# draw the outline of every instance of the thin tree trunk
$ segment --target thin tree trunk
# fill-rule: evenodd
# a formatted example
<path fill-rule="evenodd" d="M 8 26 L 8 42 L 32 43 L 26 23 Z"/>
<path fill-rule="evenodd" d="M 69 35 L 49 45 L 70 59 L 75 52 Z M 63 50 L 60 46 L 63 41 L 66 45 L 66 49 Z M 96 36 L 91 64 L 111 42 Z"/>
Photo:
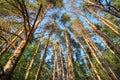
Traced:
<path fill-rule="evenodd" d="M 80 11 L 77 12 L 82 15 L 85 19 L 86 21 L 92 28 L 95 32 L 98 31 L 98 30 L 95 25 L 94 25 L 87 19 L 88 18 L 84 15 L 85 14 Z M 115 52 L 120 53 L 120 49 L 115 45 L 114 44 L 108 37 L 108 41 L 107 39 L 106 42 L 109 46 L 113 46 L 112 47 L 111 49 L 117 51 Z M 110 29 L 115 32 L 116 32 L 116 34 L 120 35 L 119 32 L 118 32 L 114 29 L 108 24 L 105 22 L 105 24 L 107 24 Z M 101 21 L 103 21 L 102 19 Z M 93 12 L 92 11 L 92 13 L 93 13 Z M 99 18 L 100 18 L 100 17 L 99 16 Z M 103 34 L 103 33 L 102 32 L 102 34 Z M 105 37 L 105 36 L 104 35 L 104 37 Z M 106 37 L 107 37 L 107 36 L 106 35 Z"/>
<path fill-rule="evenodd" d="M 48 37 L 47 42 L 45 46 L 44 52 L 43 53 L 42 58 L 39 65 L 35 79 L 35 80 L 39 80 L 40 78 L 40 74 L 42 70 L 43 65 L 46 57 L 48 46 L 50 38 L 51 34 L 52 36 L 53 30 L 54 29 L 52 29 L 49 34 Z"/>
<path fill-rule="evenodd" d="M 54 44 L 54 65 L 53 76 L 53 80 L 57 80 L 58 78 L 58 76 L 57 65 L 58 67 L 57 62 L 58 62 L 57 57 L 56 46 Z"/>
<path fill-rule="evenodd" d="M 120 50 L 119 47 L 116 46 L 104 33 L 97 29 L 95 25 L 93 25 L 86 17 L 86 21 L 92 28 L 98 35 L 104 38 L 108 46 L 110 46 L 111 49 L 120 54 Z"/>
<path fill-rule="evenodd" d="M 79 22 L 80 25 L 78 26 L 82 28 L 75 27 L 77 28 L 75 29 L 78 29 L 80 33 L 83 37 L 85 41 L 92 53 L 92 54 L 97 62 L 104 73 L 105 77 L 109 79 L 110 80 L 111 80 L 108 74 L 105 69 L 102 65 L 102 64 L 97 57 L 91 43 L 90 35 L 89 37 L 88 33 L 85 32 L 85 28 L 84 30 L 82 26 L 84 26 L 80 23 Z"/>
<path fill-rule="evenodd" d="M 113 50 L 108 46 L 106 42 L 102 37 L 98 35 L 99 38 L 103 43 L 109 50 L 118 60 L 120 60 L 119 57 L 115 54 L 114 50 Z"/>
<path fill-rule="evenodd" d="M 65 79 L 68 80 L 69 80 L 68 77 L 68 66 L 67 62 L 68 64 L 67 57 L 65 54 L 65 60 L 64 58 L 65 62 L 64 61 L 65 65 Z"/>
<path fill-rule="evenodd" d="M 103 63 L 106 69 L 109 73 L 109 75 L 110 75 L 112 79 L 118 80 L 118 79 L 114 72 L 109 66 L 105 59 L 104 58 L 101 54 L 100 52 L 96 46 L 93 42 L 94 41 L 90 40 L 91 45 L 98 54 L 98 55 L 100 59 Z M 86 34 L 87 34 L 87 33 L 86 32 Z"/>
<path fill-rule="evenodd" d="M 36 50 L 33 55 L 31 60 L 30 61 L 30 62 L 27 68 L 25 76 L 25 80 L 28 80 L 29 74 L 33 64 L 36 56 L 40 47 L 41 42 L 40 41 L 36 49 Z"/>
<path fill-rule="evenodd" d="M 109 66 L 105 59 L 104 58 L 101 54 L 100 52 L 96 46 L 93 42 L 94 41 L 90 40 L 91 45 L 98 54 L 98 55 L 100 59 L 103 63 L 106 69 L 109 73 L 109 75 L 110 75 L 112 79 L 118 80 L 118 79 L 114 72 Z M 85 34 L 87 34 L 86 32 Z"/>
<path fill-rule="evenodd" d="M 65 73 L 64 68 L 63 57 L 61 47 L 60 48 L 60 57 L 61 61 L 60 59 L 61 63 L 61 67 L 62 65 L 61 69 L 62 67 L 62 79 L 65 80 Z"/>
<path fill-rule="evenodd" d="M 85 49 L 81 43 L 80 43 L 78 39 L 78 42 L 81 47 L 85 53 L 88 60 L 89 61 L 92 68 L 98 80 L 102 80 L 101 79 L 96 68 L 92 62 L 89 55 L 87 54 L 89 54 Z M 77 37 L 76 36 L 76 38 L 77 38 Z"/>
<path fill-rule="evenodd" d="M 104 60 L 101 57 L 98 49 L 95 47 L 95 45 L 93 45 L 93 42 L 91 41 L 90 38 L 88 40 L 90 40 L 89 42 L 86 40 L 87 39 L 88 35 L 86 36 L 86 38 L 84 38 L 90 49 L 91 48 L 90 50 L 92 51 L 93 54 L 92 48 L 95 50 L 95 52 L 98 52 L 98 54 L 101 60 Z M 77 12 L 83 16 L 83 15 L 86 21 L 86 22 L 89 21 L 86 19 L 86 16 L 81 11 Z M 104 72 L 106 72 L 104 68 L 102 68 L 102 66 L 100 62 L 97 58 L 95 58 L 96 60 L 99 63 L 99 65 L 101 65 L 101 69 L 103 69 Z M 89 34 L 85 32 L 85 33 L 83 33 L 84 31 L 83 29 L 81 33 L 83 35 L 83 37 L 85 36 L 85 34 Z M 83 26 L 80 22 L 81 25 L 80 26 Z M 77 29 L 81 31 L 80 29 Z M 104 63 L 104 65 L 107 65 Z M 106 68 L 108 70 L 108 68 Z M 89 45 L 89 44 L 91 44 Z M 94 56 L 95 57 L 95 55 Z M 92 48 L 91 47 L 92 47 Z M 107 66 L 106 66 L 107 67 Z M 109 70 L 110 71 L 110 70 Z M 107 73 L 108 74 L 108 73 Z M 106 74 L 105 74 L 106 75 Z M 114 74 L 113 74 L 114 75 Z M 107 76 L 106 76 L 107 77 Z M 112 77 L 111 77 L 112 78 Z"/>

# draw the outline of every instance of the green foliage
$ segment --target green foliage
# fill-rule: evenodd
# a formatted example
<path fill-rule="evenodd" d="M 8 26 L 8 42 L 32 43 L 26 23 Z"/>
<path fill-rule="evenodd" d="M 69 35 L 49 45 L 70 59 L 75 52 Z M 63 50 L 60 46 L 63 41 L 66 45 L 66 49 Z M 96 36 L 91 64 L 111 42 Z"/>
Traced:
<path fill-rule="evenodd" d="M 90 79 L 90 75 L 89 77 L 90 74 L 86 74 L 86 70 L 82 68 L 84 68 L 84 65 L 81 64 L 77 61 L 76 60 L 73 64 L 74 68 L 75 80 L 80 80 L 78 79 L 83 80 L 89 80 Z"/>
<path fill-rule="evenodd" d="M 72 26 L 70 23 L 69 26 L 71 26 L 70 31 L 69 29 L 63 31 L 58 25 L 57 23 L 57 19 L 54 23 L 49 22 L 44 26 L 43 27 L 45 36 L 41 38 L 39 38 L 41 41 L 40 48 L 36 57 L 35 56 L 35 60 L 31 70 L 30 71 L 29 80 L 34 80 L 36 75 L 39 64 L 41 60 L 41 55 L 40 53 L 44 50 L 46 43 L 48 40 L 48 36 L 51 30 L 54 29 L 52 36 L 50 38 L 49 44 L 48 46 L 47 57 L 45 61 L 44 63 L 40 77 L 40 80 L 51 80 L 52 76 L 54 58 L 53 60 L 53 46 L 55 45 L 56 49 L 57 47 L 57 52 L 60 53 L 59 47 L 61 47 L 61 48 L 63 52 L 61 53 L 64 53 L 62 57 L 65 59 L 68 57 L 64 56 L 68 54 L 66 54 L 67 50 L 66 52 L 65 37 L 64 31 L 67 35 L 69 40 L 71 49 L 70 49 L 73 54 L 73 63 L 75 80 L 92 80 L 91 73 L 95 74 L 88 61 L 84 52 L 81 48 L 77 41 L 81 42 L 81 43 L 90 57 L 91 60 L 97 69 L 98 73 L 100 76 L 102 80 L 105 80 L 105 76 L 104 76 L 103 72 L 92 55 L 91 51 L 85 43 L 84 38 L 78 32 L 75 28 L 79 28 L 79 26 L 83 26 L 79 20 L 79 18 L 78 18 L 73 21 L 72 22 Z M 23 28 L 23 18 L 21 13 L 19 9 L 21 9 L 20 5 L 17 2 L 18 0 L 8 0 L 10 2 L 6 2 L 6 0 L 0 0 L 0 29 L 4 29 L 9 31 L 16 30 L 20 30 Z M 25 74 L 28 67 L 29 62 L 33 56 L 38 44 L 38 36 L 37 38 L 35 34 L 35 38 L 33 35 L 29 41 L 27 46 L 22 54 L 22 55 L 12 75 L 12 80 L 24 80 Z M 48 4 L 49 4 L 53 5 L 53 9 L 58 8 L 58 7 L 61 8 L 64 6 L 63 0 L 35 0 L 35 3 L 31 2 L 28 0 L 23 0 L 25 3 L 29 16 L 30 14 L 30 19 L 32 18 L 33 21 L 35 16 L 37 12 L 40 5 L 41 3 L 43 6 L 42 10 L 43 12 Z M 115 72 L 120 76 L 120 60 L 115 55 L 111 54 L 109 50 L 102 46 L 101 42 L 99 43 L 95 43 L 95 44 L 97 47 L 103 54 L 105 58 L 105 59 Z M 114 43 L 120 46 L 120 39 L 109 29 L 104 25 L 95 24 L 97 28 L 98 29 L 99 29 L 105 34 L 112 40 L 114 41 Z M 0 66 L 4 66 L 9 59 L 10 57 L 13 53 L 9 52 L 7 52 L 1 57 L 0 58 Z M 71 21 L 71 16 L 66 12 L 67 13 L 63 13 L 61 17 L 58 21 L 62 21 L 60 22 L 64 24 L 62 26 Z M 103 14 L 105 18 L 109 20 L 118 26 L 120 25 L 120 20 L 117 18 L 108 14 Z M 118 0 L 114 0 L 112 4 L 113 5 L 119 10 L 119 2 Z M 94 44 L 93 46 L 91 41 L 87 43 L 91 45 L 89 45 L 94 51 Z M 90 36 L 91 37 L 92 37 L 88 29 L 86 28 L 84 28 L 88 33 Z M 75 37 L 79 40 L 74 39 L 72 35 L 70 34 L 74 33 Z M 64 64 L 63 63 L 64 67 L 65 67 L 67 63 L 63 60 Z M 59 57 L 58 63 L 61 64 L 60 62 L 59 53 L 58 55 L 58 59 Z M 13 35 L 9 40 L 11 41 L 13 39 Z M 20 0 L 19 1 L 23 6 L 22 0 Z M 6 39 L 10 35 L 5 35 Z M 3 41 L 4 40 L 0 40 L 0 45 Z M 18 38 L 16 43 L 20 41 Z M 90 39 L 86 36 L 85 37 L 86 39 Z M 50 63 L 47 59 L 50 58 Z M 55 20 L 56 18 L 56 16 L 55 14 L 54 18 Z M 32 21 L 30 20 L 30 24 L 32 24 Z M 24 37 L 24 34 L 21 36 Z M 94 1 L 96 0 L 92 0 L 90 1 Z M 56 41 L 60 41 L 60 45 L 59 42 Z M 82 6 L 86 6 L 86 3 L 85 5 Z M 33 11 L 33 13 L 30 12 Z M 24 13 L 25 15 L 27 14 L 25 13 Z M 15 33 L 18 34 L 18 33 L 19 32 Z M 94 52 L 97 53 L 97 51 Z M 97 57 L 98 59 L 100 58 L 98 57 Z M 56 45 L 54 44 L 57 43 Z M 100 0 L 102 1 L 104 0 Z M 47 33 L 47 37 L 46 35 Z M 52 59 L 51 57 L 52 55 Z"/>
<path fill-rule="evenodd" d="M 22 56 L 21 57 L 20 61 L 19 62 L 12 75 L 12 78 L 10 79 L 14 80 L 18 79 L 19 80 L 24 80 L 25 75 L 28 64 L 31 59 L 31 58 L 33 55 L 36 49 L 36 45 L 34 44 L 31 45 L 30 43 L 25 49 L 25 50 Z M 36 74 L 34 70 L 36 69 L 32 70 L 32 75 Z M 34 79 L 34 76 L 31 77 Z M 39 60 L 39 58 L 36 59 Z M 20 74 L 17 73 L 21 72 L 20 73 Z M 37 56 L 39 56 L 38 54 Z M 31 78 L 30 80 L 32 80 Z M 34 64 L 35 64 L 35 63 L 34 62 Z"/>
<path fill-rule="evenodd" d="M 120 0 L 113 0 L 112 4 L 119 12 L 120 10 Z"/>
<path fill-rule="evenodd" d="M 120 56 L 116 56 L 112 54 L 109 50 L 105 50 L 104 53 L 105 58 L 112 68 L 117 74 L 119 77 L 120 75 L 120 59 L 119 58 Z"/>
<path fill-rule="evenodd" d="M 64 24 L 69 21 L 71 20 L 70 14 L 69 16 L 67 13 L 63 13 L 61 17 L 61 20 L 63 23 Z"/>

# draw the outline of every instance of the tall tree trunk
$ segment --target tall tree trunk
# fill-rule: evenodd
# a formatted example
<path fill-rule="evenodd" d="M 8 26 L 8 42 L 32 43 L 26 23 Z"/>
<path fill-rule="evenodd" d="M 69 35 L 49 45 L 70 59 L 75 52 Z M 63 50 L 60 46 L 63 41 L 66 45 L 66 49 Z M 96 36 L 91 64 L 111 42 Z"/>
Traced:
<path fill-rule="evenodd" d="M 54 44 L 54 65 L 53 76 L 53 80 L 58 80 L 58 76 L 57 65 L 58 67 L 57 62 L 58 62 L 57 57 L 56 46 Z"/>
<path fill-rule="evenodd" d="M 97 34 L 103 38 L 104 38 L 104 39 L 109 47 L 116 52 L 120 54 L 120 50 L 119 47 L 116 46 L 104 33 L 97 29 L 95 25 L 94 25 L 86 18 L 85 18 L 87 23 L 88 23 Z"/>
<path fill-rule="evenodd" d="M 41 42 L 40 41 L 36 49 L 36 50 L 33 55 L 31 60 L 30 61 L 30 62 L 27 68 L 25 76 L 25 80 L 28 80 L 28 77 L 33 64 L 36 56 L 40 47 Z"/>
<path fill-rule="evenodd" d="M 65 75 L 64 66 L 63 59 L 62 50 L 60 46 L 60 62 L 61 60 L 60 64 L 61 63 L 62 75 L 62 79 L 65 80 Z"/>
<path fill-rule="evenodd" d="M 89 26 L 93 27 L 92 28 L 95 32 L 98 31 L 98 30 L 95 25 L 94 25 L 89 21 L 85 15 L 85 14 L 80 11 L 77 12 L 82 15 L 85 19 L 85 20 L 89 25 Z M 114 44 L 109 38 L 108 42 L 106 39 L 106 43 L 110 46 L 112 46 L 112 48 L 110 48 L 118 53 L 120 53 L 120 49 L 115 45 Z M 103 23 L 106 24 L 114 33 L 118 34 L 118 37 L 120 35 L 118 31 L 117 31 L 113 28 L 112 28 L 110 24 L 107 24 L 104 20 L 100 20 L 105 22 Z M 99 14 L 98 16 L 97 14 L 98 18 L 100 18 Z M 94 14 L 96 13 L 92 12 L 90 13 L 94 13 Z M 105 37 L 105 36 L 104 35 L 104 37 Z M 107 37 L 107 36 L 106 35 L 106 37 Z"/>
<path fill-rule="evenodd" d="M 104 73 L 105 77 L 109 79 L 110 80 L 111 80 L 111 79 L 105 69 L 102 64 L 99 60 L 96 55 L 96 51 L 95 53 L 94 49 L 92 45 L 94 43 L 91 43 L 91 39 L 90 38 L 89 33 L 86 33 L 85 29 L 84 29 L 82 24 L 81 23 L 77 23 L 79 24 L 79 26 L 75 28 L 78 29 L 83 38 L 88 46 L 93 56 L 97 62 L 101 69 Z M 77 28 L 80 27 L 82 28 Z"/>
<path fill-rule="evenodd" d="M 93 42 L 94 41 L 90 40 L 91 45 L 95 51 L 96 52 L 97 52 L 100 59 L 104 65 L 109 74 L 108 75 L 113 79 L 118 80 L 118 79 L 114 72 L 111 68 L 111 66 L 110 68 L 108 64 L 102 55 L 101 53 Z M 89 21 L 89 23 L 90 23 L 90 22 Z M 86 32 L 86 34 L 87 34 L 87 33 Z"/>
<path fill-rule="evenodd" d="M 4 76 L 1 76 L 0 79 L 3 77 L 6 78 L 2 80 L 7 80 L 5 79 L 9 80 L 11 75 L 17 64 L 19 59 L 22 54 L 21 54 L 23 51 L 27 42 L 26 42 L 25 38 L 24 40 L 22 40 L 20 44 L 14 52 L 14 53 L 10 59 L 8 61 L 4 67 Z M 2 73 L 2 75 L 3 75 L 3 74 Z"/>
<path fill-rule="evenodd" d="M 89 55 L 88 54 L 90 53 L 88 53 L 80 42 L 78 42 L 81 47 L 85 53 L 88 60 L 96 76 L 98 80 L 101 80 L 100 75 L 99 75 L 97 70 L 93 63 L 92 62 Z M 79 40 L 78 39 L 78 41 L 79 41 Z"/>
<path fill-rule="evenodd" d="M 39 65 L 35 79 L 35 80 L 39 80 L 40 78 L 40 74 L 42 70 L 43 65 L 45 60 L 48 48 L 48 44 L 49 44 L 50 37 L 52 34 L 54 30 L 55 29 L 52 29 L 49 34 L 48 37 L 45 47 L 44 51 L 42 55 L 42 58 Z"/>
<path fill-rule="evenodd" d="M 120 18 L 120 12 L 114 11 L 115 10 L 111 10 L 107 8 L 106 8 L 103 6 L 99 4 L 97 4 L 89 0 L 84 0 L 85 2 L 95 7 L 97 7 L 102 10 L 111 14 L 119 18 Z"/>
<path fill-rule="evenodd" d="M 109 74 L 107 75 L 110 75 L 111 78 L 117 80 L 118 80 L 118 79 L 114 72 L 111 68 L 111 66 L 110 68 L 108 64 L 102 55 L 101 53 L 93 42 L 94 41 L 90 40 L 91 45 L 95 51 L 96 52 L 97 52 L 100 59 L 104 65 Z M 87 34 L 89 33 L 84 33 Z M 89 23 L 90 23 L 90 22 L 89 21 Z M 92 25 L 92 24 L 91 23 L 91 25 Z"/>
<path fill-rule="evenodd" d="M 68 56 L 68 60 L 67 65 L 68 63 L 68 70 L 67 68 L 68 72 L 68 80 L 74 80 L 74 75 L 73 66 L 72 57 L 72 53 L 70 49 L 71 49 L 69 41 L 68 34 L 66 28 L 65 29 L 65 39 L 67 51 Z"/>
<path fill-rule="evenodd" d="M 85 8 L 97 18 L 104 24 L 107 26 L 105 27 L 107 27 L 113 31 L 116 35 L 120 37 L 120 32 L 119 34 L 118 29 L 116 29 L 116 27 L 110 25 L 112 24 L 107 23 L 109 22 L 104 20 L 104 19 L 91 9 L 89 8 Z"/>
<path fill-rule="evenodd" d="M 107 50 L 108 48 L 110 52 L 119 60 L 120 60 L 118 56 L 114 53 L 116 52 L 110 48 L 110 47 L 102 37 L 98 35 L 99 38 L 107 48 Z"/>
<path fill-rule="evenodd" d="M 17 63 L 18 63 L 19 60 L 27 44 L 29 40 L 33 35 L 33 34 L 38 26 L 38 25 L 44 17 L 44 16 L 46 13 L 51 7 L 51 5 L 48 5 L 44 11 L 41 15 L 36 21 L 30 32 L 28 33 L 28 37 L 24 38 L 21 42 L 20 44 L 14 52 L 13 54 L 4 67 L 4 71 L 4 76 L 0 76 L 0 80 L 2 77 L 5 77 L 4 80 L 6 79 L 10 79 L 10 76 L 15 68 Z M 42 8 L 41 6 L 40 9 Z M 0 74 L 1 75 L 3 75 L 3 74 Z"/>

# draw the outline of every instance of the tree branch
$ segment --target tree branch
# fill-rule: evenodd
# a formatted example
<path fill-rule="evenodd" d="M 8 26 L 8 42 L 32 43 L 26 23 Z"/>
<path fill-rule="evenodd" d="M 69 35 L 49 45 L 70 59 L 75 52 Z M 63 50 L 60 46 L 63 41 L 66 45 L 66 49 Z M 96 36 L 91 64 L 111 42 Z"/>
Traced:
<path fill-rule="evenodd" d="M 20 36 L 14 33 L 12 33 L 6 30 L 0 28 L 1 31 L 11 34 L 18 37 L 23 40 L 24 39 Z"/>

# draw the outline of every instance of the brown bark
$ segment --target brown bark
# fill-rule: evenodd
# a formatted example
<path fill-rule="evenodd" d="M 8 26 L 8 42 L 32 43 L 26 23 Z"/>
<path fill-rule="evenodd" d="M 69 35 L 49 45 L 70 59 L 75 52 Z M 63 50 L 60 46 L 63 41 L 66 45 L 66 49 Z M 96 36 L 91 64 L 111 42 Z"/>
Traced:
<path fill-rule="evenodd" d="M 65 29 L 65 39 L 67 51 L 68 57 L 68 63 L 67 61 L 68 66 L 67 71 L 68 69 L 68 80 L 74 80 L 74 75 L 73 66 L 72 57 L 72 53 L 70 49 L 71 49 L 68 37 L 68 34 L 66 28 Z"/>
<path fill-rule="evenodd" d="M 12 45 L 16 40 L 18 37 L 17 37 L 13 38 L 13 40 L 5 47 L 7 48 L 2 49 L 0 52 L 0 56 L 2 56 L 4 52 L 5 52 L 11 47 L 11 43 Z M 25 30 L 21 30 L 18 34 L 20 36 L 23 32 Z"/>
<path fill-rule="evenodd" d="M 113 31 L 116 35 L 120 37 L 120 32 L 119 34 L 118 29 L 116 29 L 116 27 L 110 25 L 112 24 L 107 23 L 109 22 L 105 20 L 95 12 L 91 9 L 89 8 L 85 8 L 97 18 L 104 24 L 107 26 L 105 27 L 107 27 Z"/>
<path fill-rule="evenodd" d="M 84 32 L 84 30 L 83 29 L 81 33 L 83 37 L 86 35 L 86 37 L 84 38 L 86 40 L 86 42 L 90 49 L 91 48 L 91 52 L 94 53 L 92 50 L 92 49 L 95 51 L 95 53 L 97 53 L 100 58 L 100 60 L 102 61 L 105 66 L 106 70 L 110 72 L 110 74 L 112 74 L 112 75 L 109 75 L 109 73 L 108 73 L 105 71 L 104 67 L 102 67 L 102 65 L 99 60 L 97 60 L 97 58 L 96 58 L 96 61 L 99 63 L 99 65 L 101 65 L 101 67 L 103 69 L 103 71 L 108 74 L 108 76 L 105 76 L 108 77 L 108 79 L 111 79 L 108 76 L 112 76 L 111 78 L 113 78 L 113 79 L 117 79 L 116 76 L 114 75 L 114 73 L 104 59 L 103 56 L 102 57 L 100 51 L 97 48 L 93 42 L 90 38 L 87 38 L 89 36 L 88 33 Z M 81 11 L 78 11 L 78 13 L 85 17 L 84 17 L 87 23 L 89 24 L 89 22 L 85 15 L 84 15 L 84 13 L 81 12 Z M 80 26 L 83 26 L 82 23 L 80 23 L 81 25 Z M 75 9 L 78 9 L 74 6 Z M 79 28 L 78 30 L 80 30 L 81 31 Z M 88 42 L 87 40 L 89 40 Z M 95 57 L 95 54 L 94 57 Z M 84 33 L 83 32 L 84 32 Z M 87 40 L 86 39 L 87 39 Z M 105 75 L 106 75 L 106 74 Z"/>
<path fill-rule="evenodd" d="M 4 66 L 5 79 L 10 78 L 10 76 L 15 68 L 17 63 L 18 63 L 19 60 L 22 54 L 24 49 L 25 49 L 25 47 L 27 44 L 29 40 L 35 31 L 38 26 L 38 25 L 44 17 L 44 16 L 46 13 L 51 7 L 51 5 L 48 5 L 44 11 L 41 15 L 36 21 L 33 27 L 29 33 L 27 34 L 28 36 L 22 40 L 20 44 L 14 52 L 12 57 L 11 55 L 11 57 L 8 61 L 5 66 Z M 4 76 L 1 76 L 0 75 L 0 79 L 3 77 L 4 77 Z M 40 8 L 42 8 L 41 6 Z M 2 73 L 1 75 L 3 75 Z"/>
<path fill-rule="evenodd" d="M 12 35 L 8 36 L 6 40 L 9 41 L 10 38 L 15 38 L 13 37 L 15 36 Z M 7 42 L 3 41 L 0 45 L 0 48 Z M 18 30 L 13 33 L 16 34 L 14 33 L 18 34 L 20 33 L 17 33 L 21 30 Z M 20 36 L 21 35 L 19 35 L 19 36 Z"/>
<path fill-rule="evenodd" d="M 15 68 L 21 55 L 21 54 L 23 51 L 26 44 L 26 40 L 24 40 L 26 39 L 22 40 L 20 44 L 14 52 L 14 53 L 10 59 L 9 60 L 4 67 L 4 69 L 5 79 L 3 80 L 10 79 L 11 74 Z M 0 78 L 1 79 L 3 76 L 0 77 Z"/>
<path fill-rule="evenodd" d="M 96 52 L 97 52 L 100 59 L 104 65 L 107 71 L 108 71 L 108 75 L 113 79 L 118 80 L 117 76 L 116 75 L 112 69 L 111 69 L 106 61 L 98 49 L 92 41 L 90 41 L 91 45 L 95 51 Z M 91 23 L 87 20 L 88 24 L 92 24 L 90 25 L 93 29 L 93 24 Z M 87 33 L 86 32 L 86 34 L 87 34 Z"/>
<path fill-rule="evenodd" d="M 54 45 L 54 65 L 53 76 L 53 80 L 58 80 L 58 73 L 57 69 L 58 65 L 57 66 L 58 61 L 57 56 L 56 47 Z"/>
<path fill-rule="evenodd" d="M 98 49 L 92 41 L 89 43 L 93 43 L 90 45 L 93 46 L 94 50 L 97 52 L 100 59 L 104 65 L 107 71 L 108 71 L 108 75 L 113 79 L 118 80 L 118 79 L 113 70 L 111 69 L 106 61 Z M 90 25 L 91 23 L 91 28 L 93 26 L 92 23 L 89 22 Z"/>
<path fill-rule="evenodd" d="M 120 54 L 120 50 L 119 47 L 116 46 L 107 36 L 108 35 L 106 35 L 98 29 L 97 29 L 95 25 L 94 25 L 89 21 L 88 20 L 86 17 L 86 21 L 92 28 L 97 34 L 103 38 L 104 38 L 104 39 L 109 47 L 116 52 Z"/>
<path fill-rule="evenodd" d="M 25 76 L 25 80 L 28 80 L 29 74 L 33 64 L 36 56 L 40 47 L 40 43 L 41 45 L 40 41 L 36 49 L 36 50 L 33 55 L 31 60 L 30 61 L 30 62 L 27 68 Z"/>
<path fill-rule="evenodd" d="M 65 80 L 65 73 L 64 68 L 63 57 L 61 47 L 60 49 L 60 62 L 61 60 L 60 64 L 61 62 L 62 74 L 62 79 Z"/>
<path fill-rule="evenodd" d="M 120 18 L 120 12 L 114 11 L 115 10 L 111 10 L 107 8 L 106 8 L 103 6 L 99 4 L 97 4 L 89 0 L 84 0 L 85 2 L 95 7 L 97 7 L 103 11 L 107 12 L 119 18 Z"/>
<path fill-rule="evenodd" d="M 93 56 L 100 67 L 104 74 L 107 79 L 111 80 L 111 79 L 106 71 L 106 69 L 105 69 L 100 61 L 96 55 L 96 53 L 92 45 L 94 44 L 90 42 L 92 41 L 91 40 L 88 32 L 87 34 L 86 31 L 81 23 L 78 23 L 79 25 L 73 28 L 75 28 L 80 31 L 77 31 L 81 34 L 85 41 L 88 46 L 88 47 L 90 50 Z M 82 27 L 80 28 L 77 27 Z"/>
<path fill-rule="evenodd" d="M 35 80 L 39 80 L 40 78 L 40 76 L 44 62 L 46 57 L 48 46 L 50 38 L 50 37 L 52 34 L 54 29 L 52 29 L 49 34 L 48 37 L 45 47 L 42 57 L 42 58 L 38 67 L 37 73 L 35 79 Z"/>

